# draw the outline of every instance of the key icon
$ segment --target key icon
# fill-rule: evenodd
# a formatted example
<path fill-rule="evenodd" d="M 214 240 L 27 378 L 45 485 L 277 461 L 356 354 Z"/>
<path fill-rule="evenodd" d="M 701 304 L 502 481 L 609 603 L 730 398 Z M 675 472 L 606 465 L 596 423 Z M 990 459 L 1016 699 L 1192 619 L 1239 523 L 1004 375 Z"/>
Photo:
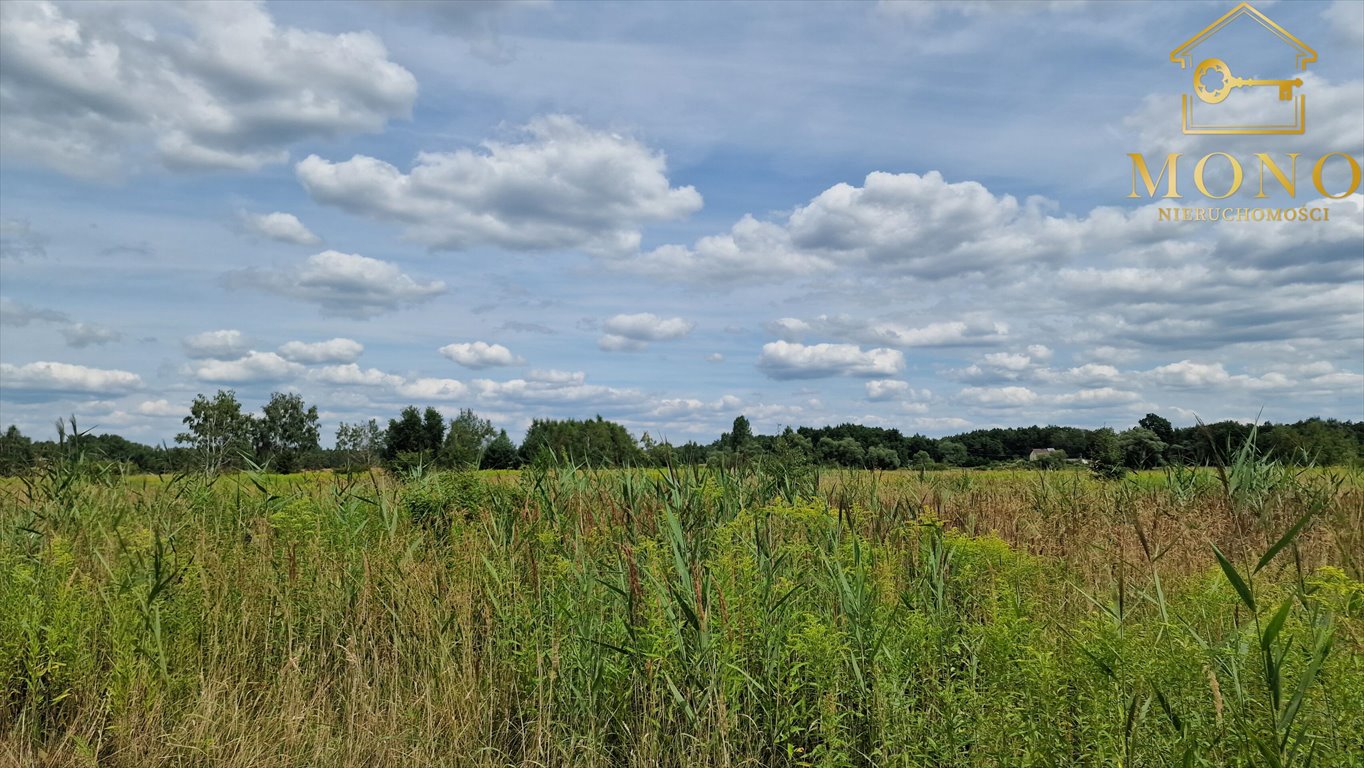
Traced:
<path fill-rule="evenodd" d="M 1204 103 L 1217 104 L 1226 99 L 1232 90 L 1239 87 L 1272 85 L 1278 87 L 1278 98 L 1282 101 L 1290 100 L 1292 96 L 1292 89 L 1303 85 L 1302 79 L 1278 80 L 1244 79 L 1233 76 L 1227 64 L 1221 59 L 1209 58 L 1199 64 L 1193 75 L 1195 92 Z M 1221 79 L 1220 86 L 1210 91 L 1203 82 L 1203 77 L 1210 72 L 1218 73 Z"/>

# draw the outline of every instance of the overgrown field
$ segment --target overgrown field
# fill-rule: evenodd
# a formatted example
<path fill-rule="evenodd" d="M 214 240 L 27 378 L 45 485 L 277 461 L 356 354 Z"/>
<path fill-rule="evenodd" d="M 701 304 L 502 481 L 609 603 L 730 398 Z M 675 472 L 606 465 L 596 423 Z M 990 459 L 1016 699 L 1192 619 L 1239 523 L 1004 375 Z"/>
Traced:
<path fill-rule="evenodd" d="M 143 766 L 1197 766 L 1364 766 L 1364 482 L 1356 470 L 1292 470 L 1245 457 L 1225 472 L 1172 470 L 1105 482 L 1074 472 L 823 473 L 807 467 L 609 471 L 548 467 L 505 473 L 338 476 L 109 478 L 74 460 L 0 490 L 0 764 Z"/>

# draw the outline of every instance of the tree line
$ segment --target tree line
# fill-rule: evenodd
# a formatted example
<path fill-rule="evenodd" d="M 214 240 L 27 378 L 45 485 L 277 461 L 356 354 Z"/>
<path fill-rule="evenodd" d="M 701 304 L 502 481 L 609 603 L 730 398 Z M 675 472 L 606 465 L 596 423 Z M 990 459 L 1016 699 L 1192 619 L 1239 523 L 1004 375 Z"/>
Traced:
<path fill-rule="evenodd" d="M 1205 465 L 1217 462 L 1254 437 L 1257 448 L 1287 463 L 1364 464 L 1364 423 L 1312 417 L 1292 424 L 1247 424 L 1229 421 L 1180 428 L 1153 412 L 1128 429 L 1039 426 L 974 430 L 943 438 L 904 434 L 896 429 L 846 423 L 837 426 L 786 428 L 774 435 L 756 435 L 745 415 L 736 417 L 730 430 L 708 444 L 691 441 L 677 445 L 644 433 L 637 440 L 623 425 L 604 419 L 534 419 L 519 446 L 489 420 L 466 408 L 449 420 L 435 407 L 408 406 L 382 426 L 378 420 L 339 424 L 333 448 L 322 448 L 318 411 L 296 394 L 274 392 L 258 414 L 245 410 L 232 389 L 195 397 L 173 446 L 149 446 L 115 435 L 61 429 L 57 441 L 34 441 L 11 425 L 0 437 L 0 475 L 17 475 L 58 454 L 69 441 L 78 441 L 80 450 L 136 472 L 227 471 L 252 466 L 285 473 L 317 469 L 359 470 L 377 466 L 398 470 L 419 466 L 450 468 L 515 469 L 534 460 L 568 460 L 600 466 L 651 466 L 734 463 L 772 458 L 787 462 L 874 469 L 1000 466 L 1035 459 L 1045 467 L 1078 462 L 1105 474 L 1177 464 Z"/>

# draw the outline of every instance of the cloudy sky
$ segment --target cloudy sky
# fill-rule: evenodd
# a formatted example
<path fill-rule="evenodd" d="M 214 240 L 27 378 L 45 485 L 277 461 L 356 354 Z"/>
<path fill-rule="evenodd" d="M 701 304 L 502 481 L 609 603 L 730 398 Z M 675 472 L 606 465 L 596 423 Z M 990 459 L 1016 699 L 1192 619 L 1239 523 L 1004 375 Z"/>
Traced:
<path fill-rule="evenodd" d="M 532 417 L 605 417 L 670 440 L 711 440 L 742 412 L 761 430 L 852 421 L 938 435 L 984 426 L 1044 423 L 1126 427 L 1151 410 L 1178 422 L 1364 416 L 1364 195 L 1318 202 L 1307 168 L 1325 152 L 1364 153 L 1364 2 L 1258 4 L 1319 53 L 1303 76 L 1309 124 L 1305 136 L 1182 136 L 1178 105 L 1190 77 L 1168 53 L 1232 3 L 673 3 L 495 2 L 56 3 L 15 0 L 0 5 L 0 420 L 45 438 L 60 415 L 144 441 L 171 440 L 194 394 L 232 387 L 254 409 L 274 390 L 296 391 L 321 408 L 328 441 L 338 421 L 390 417 L 405 404 L 474 409 L 518 437 Z M 1330 206 L 1329 223 L 1158 223 L 1155 200 L 1130 200 L 1130 152 L 1202 154 L 1301 153 L 1297 203 L 1270 184 L 1260 200 L 1253 166 L 1233 204 Z M 1183 166 L 1181 204 L 1202 205 Z M 1326 172 L 1328 189 L 1343 189 L 1339 157 Z"/>

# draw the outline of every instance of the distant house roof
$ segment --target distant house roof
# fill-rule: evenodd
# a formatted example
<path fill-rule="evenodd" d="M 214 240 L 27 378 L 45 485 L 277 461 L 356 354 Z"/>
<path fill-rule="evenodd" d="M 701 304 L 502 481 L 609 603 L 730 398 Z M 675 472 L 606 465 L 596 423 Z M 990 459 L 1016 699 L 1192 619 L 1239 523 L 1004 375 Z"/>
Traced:
<path fill-rule="evenodd" d="M 1036 448 L 1031 450 L 1028 460 L 1033 461 L 1054 453 L 1058 451 L 1058 449 L 1052 448 Z"/>

